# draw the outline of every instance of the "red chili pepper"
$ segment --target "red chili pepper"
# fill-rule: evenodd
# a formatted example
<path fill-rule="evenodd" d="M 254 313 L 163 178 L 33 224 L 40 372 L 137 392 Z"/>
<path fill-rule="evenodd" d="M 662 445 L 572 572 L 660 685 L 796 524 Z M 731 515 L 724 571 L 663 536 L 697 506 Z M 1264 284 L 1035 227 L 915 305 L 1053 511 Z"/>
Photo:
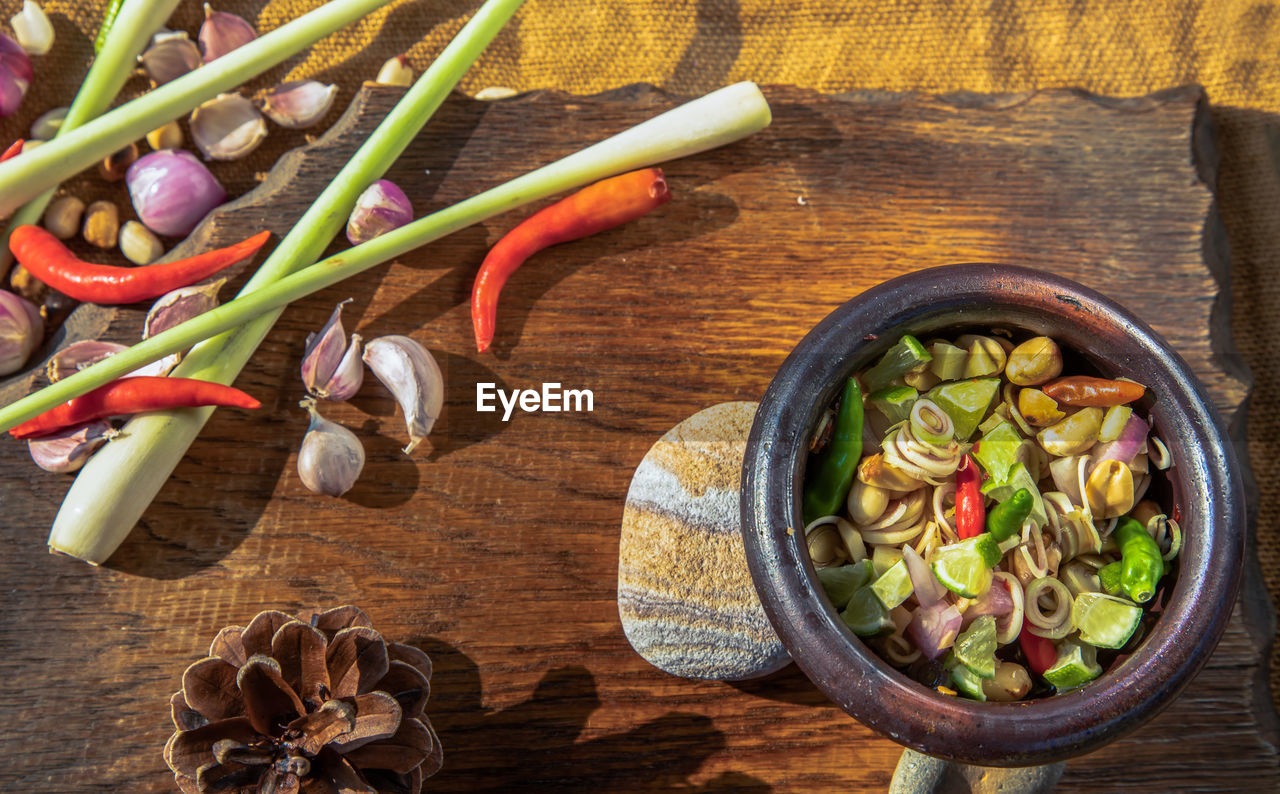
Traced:
<path fill-rule="evenodd" d="M 1145 394 L 1145 387 L 1131 381 L 1115 380 L 1084 376 L 1072 376 L 1057 379 L 1040 387 L 1041 391 L 1060 404 L 1076 407 L 1109 407 L 1123 405 L 1140 399 Z"/>
<path fill-rule="evenodd" d="M 970 456 L 965 454 L 956 472 L 956 494 L 955 515 L 958 538 L 965 539 L 975 537 L 983 532 L 985 527 L 985 510 L 983 497 L 980 492 L 981 474 L 977 466 Z"/>
<path fill-rule="evenodd" d="M 1045 671 L 1053 667 L 1057 659 L 1057 650 L 1052 640 L 1029 632 L 1025 623 L 1019 635 L 1019 642 L 1030 667 L 1032 671 L 1039 675 L 1043 675 Z"/>
<path fill-rule="evenodd" d="M 507 280 L 530 256 L 549 246 L 586 237 L 639 218 L 672 198 L 662 172 L 659 168 L 648 168 L 619 175 L 591 185 L 537 212 L 511 230 L 492 248 L 482 264 L 473 287 L 471 310 L 478 352 L 488 351 L 495 332 L 497 304 L 500 292 Z"/>
<path fill-rule="evenodd" d="M 254 255 L 270 237 L 270 232 L 264 231 L 236 244 L 177 261 L 137 267 L 120 267 L 88 263 L 79 259 L 60 241 L 45 229 L 32 225 L 23 225 L 14 230 L 10 238 L 11 251 L 24 268 L 45 284 L 76 300 L 104 304 L 129 304 L 158 297 L 180 287 L 187 286 Z"/>
<path fill-rule="evenodd" d="M 213 382 L 196 379 L 156 376 L 133 376 L 119 379 L 86 393 L 14 427 L 9 432 L 14 438 L 23 439 L 50 434 L 64 428 L 111 416 L 172 408 L 216 405 L 252 409 L 260 407 L 259 401 L 238 389 Z"/>
<path fill-rule="evenodd" d="M 25 142 L 24 139 L 19 138 L 4 151 L 0 156 L 0 163 L 11 159 L 21 153 Z"/>

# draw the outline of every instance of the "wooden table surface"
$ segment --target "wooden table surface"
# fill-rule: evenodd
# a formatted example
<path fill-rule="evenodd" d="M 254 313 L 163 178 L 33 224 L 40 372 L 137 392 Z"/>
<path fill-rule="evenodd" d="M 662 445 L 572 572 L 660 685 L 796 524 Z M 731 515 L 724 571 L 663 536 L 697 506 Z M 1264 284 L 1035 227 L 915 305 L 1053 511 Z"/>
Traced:
<path fill-rule="evenodd" d="M 1069 275 L 1127 304 L 1180 349 L 1229 420 L 1242 411 L 1248 377 L 1231 363 L 1223 294 L 1229 271 L 1213 206 L 1214 148 L 1198 91 L 1116 102 L 1065 92 L 1013 97 L 827 96 L 768 86 L 775 124 L 747 141 L 664 167 L 676 199 L 634 224 L 541 254 L 516 275 L 503 293 L 494 355 L 475 354 L 466 302 L 477 265 L 515 217 L 493 219 L 292 306 L 237 383 L 264 402 L 254 415 L 219 411 L 125 544 L 101 569 L 45 553 L 45 535 L 70 478 L 36 471 L 17 442 L 0 452 L 0 569 L 5 607 L 0 629 L 0 791 L 173 791 L 160 751 L 170 731 L 168 701 L 187 665 L 203 656 L 216 630 L 270 608 L 294 612 L 346 603 L 361 605 L 386 635 L 426 650 L 435 664 L 428 714 L 445 748 L 445 768 L 427 784 L 433 791 L 793 791 L 884 790 L 901 750 L 834 708 L 793 666 L 767 680 L 734 684 L 676 679 L 652 668 L 629 649 L 615 603 L 618 528 L 630 475 L 651 444 L 674 423 L 717 401 L 757 399 L 791 346 L 825 313 L 871 284 L 917 268 L 959 261 L 1016 262 Z M 1234 620 L 1205 670 L 1163 715 L 1106 748 L 1068 763 L 1063 791 L 1278 790 L 1277 726 L 1260 654 L 1274 616 L 1257 608 L 1262 584 L 1252 570 Z M 542 93 L 489 104 L 452 97 L 391 175 L 423 210 L 443 206 L 672 106 L 676 100 L 644 88 L 589 98 Z M 403 424 L 388 394 L 370 377 L 357 397 L 326 412 L 363 436 L 369 458 L 362 481 L 342 499 L 320 498 L 304 490 L 293 467 L 306 422 L 297 372 L 303 341 L 348 296 L 347 327 L 366 336 L 407 333 L 430 347 L 446 372 L 447 407 L 430 444 L 406 458 Z M 284 190 L 269 201 L 246 200 L 205 231 L 209 240 L 263 226 L 281 234 L 395 93 L 364 94 L 352 114 L 298 163 Z M 493 381 L 508 390 L 556 382 L 595 393 L 592 413 L 477 413 L 476 383 Z M 141 313 L 132 309 L 84 320 L 107 338 L 132 339 Z"/>

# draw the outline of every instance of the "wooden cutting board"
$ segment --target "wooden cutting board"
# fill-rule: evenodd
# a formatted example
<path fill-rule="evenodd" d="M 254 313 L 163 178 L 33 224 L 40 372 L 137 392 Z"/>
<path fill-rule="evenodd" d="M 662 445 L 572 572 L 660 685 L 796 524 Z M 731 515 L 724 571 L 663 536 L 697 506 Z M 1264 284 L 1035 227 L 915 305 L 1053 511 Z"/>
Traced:
<path fill-rule="evenodd" d="M 7 791 L 172 791 L 160 752 L 169 731 L 168 699 L 185 667 L 203 654 L 216 630 L 270 608 L 297 611 L 346 603 L 364 606 L 383 633 L 426 650 L 436 664 L 428 713 L 445 745 L 445 768 L 428 784 L 433 791 L 884 790 L 901 749 L 845 716 L 791 666 L 767 680 L 735 684 L 677 679 L 650 667 L 631 650 L 620 628 L 615 597 L 619 521 L 632 472 L 648 448 L 674 423 L 715 402 L 758 399 L 787 350 L 830 309 L 878 281 L 921 267 L 968 260 L 1025 264 L 1074 277 L 1131 307 L 1180 349 L 1235 429 L 1247 395 L 1247 376 L 1230 350 L 1226 252 L 1214 205 L 1215 146 L 1203 95 L 1193 88 L 1122 101 L 1063 91 L 1011 96 L 824 95 L 772 86 L 773 126 L 745 142 L 664 166 L 676 199 L 634 224 L 543 253 L 518 273 L 504 291 L 494 355 L 474 353 L 467 304 L 471 280 L 488 247 L 527 210 L 472 228 L 291 307 L 237 383 L 265 403 L 255 415 L 219 412 L 128 540 L 101 570 L 45 553 L 46 532 L 70 480 L 34 470 L 20 444 L 9 441 L 0 460 L 5 621 L 0 626 L 0 787 Z M 1162 716 L 1107 748 L 1068 763 L 1061 790 L 1280 790 L 1276 724 L 1261 655 L 1275 624 L 1254 567 L 1236 616 L 1207 668 Z M 544 92 L 491 103 L 451 98 L 391 175 L 423 211 L 444 206 L 635 123 L 678 102 L 646 87 L 586 98 Z M 371 378 L 356 398 L 326 414 L 364 436 L 369 460 L 362 481 L 342 500 L 314 497 L 297 480 L 294 455 L 306 426 L 297 371 L 304 340 L 348 296 L 347 325 L 367 337 L 404 332 L 426 343 L 441 362 L 448 384 L 446 411 L 431 446 L 406 459 L 395 403 Z M 329 135 L 283 162 L 262 190 L 225 209 L 196 236 L 201 246 L 267 227 L 281 235 L 398 96 L 386 89 L 365 89 Z M 476 383 L 514 389 L 553 383 L 594 392 L 592 413 L 477 413 Z M 83 312 L 68 328 L 127 341 L 139 333 L 142 312 Z"/>

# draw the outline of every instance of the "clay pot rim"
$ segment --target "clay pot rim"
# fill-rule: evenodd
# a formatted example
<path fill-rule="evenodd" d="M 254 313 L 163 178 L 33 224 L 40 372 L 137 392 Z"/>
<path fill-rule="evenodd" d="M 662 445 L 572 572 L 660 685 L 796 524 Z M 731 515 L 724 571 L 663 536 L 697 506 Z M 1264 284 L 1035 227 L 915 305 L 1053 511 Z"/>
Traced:
<path fill-rule="evenodd" d="M 1187 364 L 1152 329 L 1119 304 L 1076 282 L 1046 272 L 1015 266 L 974 263 L 926 269 L 882 283 L 840 306 L 806 335 L 783 363 L 760 404 L 747 444 L 742 481 L 742 530 L 749 569 L 769 620 L 797 664 L 822 691 L 851 716 L 896 741 L 924 753 L 967 763 L 1005 766 L 1047 763 L 1085 753 L 1137 727 L 1169 704 L 1207 660 L 1229 621 L 1239 587 L 1246 531 L 1242 475 L 1221 418 Z M 919 685 L 881 660 L 844 626 L 817 583 L 804 545 L 798 497 L 810 431 L 846 376 L 870 364 L 904 332 L 928 332 L 958 326 L 1000 326 L 1049 335 L 1083 354 L 1105 374 L 1129 374 L 1158 396 L 1149 414 L 1175 460 L 1170 479 L 1182 512 L 1185 541 L 1177 582 L 1164 614 L 1139 650 L 1085 687 L 1041 700 L 1016 703 L 981 703 L 945 696 Z"/>

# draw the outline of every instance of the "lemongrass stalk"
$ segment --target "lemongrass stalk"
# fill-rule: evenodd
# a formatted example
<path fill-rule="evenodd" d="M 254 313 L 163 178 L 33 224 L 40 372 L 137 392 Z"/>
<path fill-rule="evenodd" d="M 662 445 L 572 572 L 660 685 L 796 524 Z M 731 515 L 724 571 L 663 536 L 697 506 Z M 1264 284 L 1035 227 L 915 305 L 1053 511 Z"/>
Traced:
<path fill-rule="evenodd" d="M 241 294 L 249 293 L 316 260 L 345 223 L 360 193 L 393 164 L 488 44 L 521 5 L 524 0 L 487 0 L 367 139 L 248 282 Z M 136 417 L 124 427 L 121 448 L 111 450 L 108 461 L 81 471 L 64 501 L 50 536 L 50 547 L 98 563 L 118 546 L 175 468 L 212 412 L 197 409 L 161 412 Z M 172 374 L 231 383 L 272 327 L 280 309 L 251 321 L 236 333 L 208 340 L 192 350 Z"/>
<path fill-rule="evenodd" d="M 104 113 L 136 68 L 136 60 L 154 33 L 164 25 L 180 0 L 125 0 L 113 19 L 104 19 L 104 27 L 111 24 L 111 32 L 92 64 L 61 125 L 55 138 L 75 129 Z M 57 189 L 56 184 L 20 208 L 9 221 L 0 239 L 0 272 L 6 270 L 12 259 L 8 244 L 9 234 L 20 225 L 34 224 L 39 221 Z"/>
<path fill-rule="evenodd" d="M 583 150 L 329 258 L 236 299 L 102 361 L 0 411 L 0 428 L 5 429 L 51 406 L 191 344 L 195 340 L 231 329 L 258 315 L 274 317 L 282 306 L 449 234 L 519 206 L 623 172 L 702 152 L 743 138 L 767 126 L 771 118 L 768 104 L 754 83 L 738 83 L 692 101 Z M 98 564 L 107 558 L 128 534 L 212 411 L 211 407 L 136 416 L 119 437 L 94 455 L 76 480 L 58 515 L 49 540 L 52 549 Z"/>
<path fill-rule="evenodd" d="M 0 216 L 7 216 L 24 203 L 157 128 L 181 116 L 220 93 L 231 90 L 324 37 L 389 3 L 391 0 L 334 0 L 175 80 L 165 84 L 33 150 L 0 164 Z"/>

